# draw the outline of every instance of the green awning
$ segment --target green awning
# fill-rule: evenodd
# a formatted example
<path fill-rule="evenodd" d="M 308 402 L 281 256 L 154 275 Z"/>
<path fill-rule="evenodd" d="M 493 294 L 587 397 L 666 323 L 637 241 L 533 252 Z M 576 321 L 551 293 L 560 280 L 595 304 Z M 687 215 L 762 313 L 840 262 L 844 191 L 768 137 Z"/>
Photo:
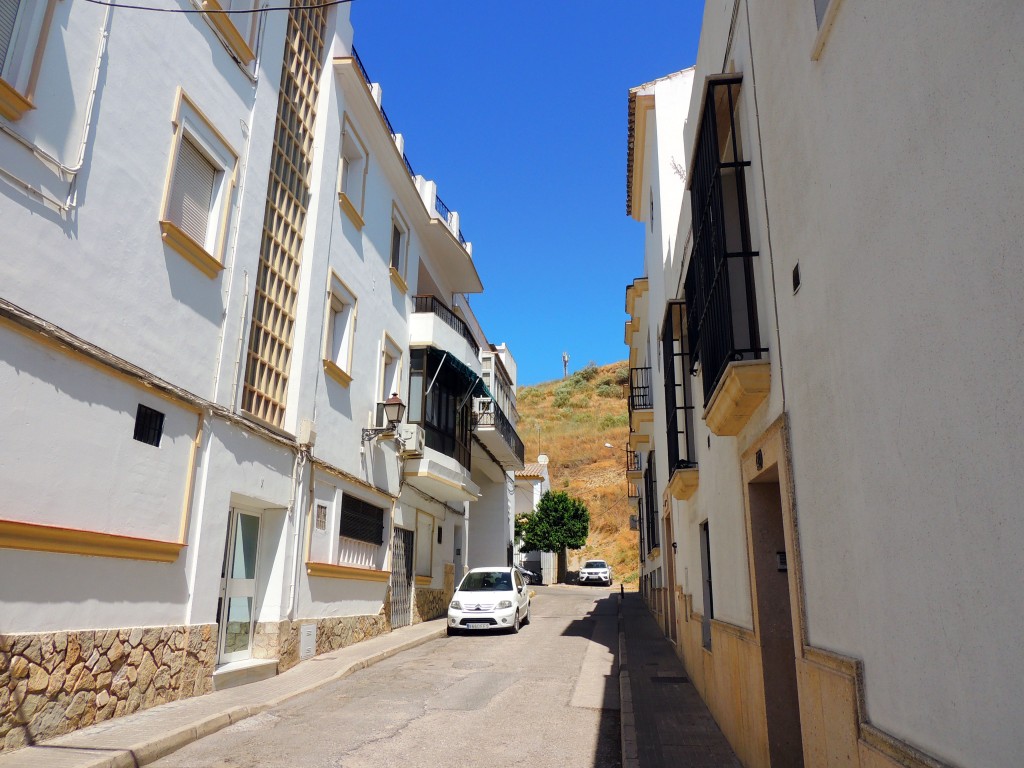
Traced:
<path fill-rule="evenodd" d="M 487 397 L 493 399 L 493 395 L 479 374 L 478 374 L 452 354 L 434 347 L 428 347 L 428 356 L 436 373 L 443 366 L 450 366 L 466 383 L 466 390 L 469 394 L 469 386 L 473 387 L 471 394 L 477 397 Z M 433 373 L 427 379 L 433 379 Z"/>

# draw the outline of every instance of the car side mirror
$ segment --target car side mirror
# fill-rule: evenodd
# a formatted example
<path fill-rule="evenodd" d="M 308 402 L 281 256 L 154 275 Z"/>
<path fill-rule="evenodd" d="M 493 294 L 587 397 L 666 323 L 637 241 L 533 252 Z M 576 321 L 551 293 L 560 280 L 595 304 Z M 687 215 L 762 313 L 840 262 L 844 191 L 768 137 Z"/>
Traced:
<path fill-rule="evenodd" d="M 520 586 L 517 588 L 519 593 L 521 593 L 524 591 L 525 587 L 524 586 Z"/>

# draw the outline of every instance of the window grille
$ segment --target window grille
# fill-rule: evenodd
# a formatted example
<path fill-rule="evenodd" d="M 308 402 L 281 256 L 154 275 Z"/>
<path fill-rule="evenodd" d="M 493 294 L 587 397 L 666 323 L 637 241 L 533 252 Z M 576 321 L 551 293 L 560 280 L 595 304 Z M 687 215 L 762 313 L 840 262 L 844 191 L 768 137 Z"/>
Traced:
<path fill-rule="evenodd" d="M 277 120 L 250 334 L 242 407 L 257 417 L 279 427 L 283 422 L 295 321 L 301 253 L 307 209 L 310 197 L 315 109 L 323 58 L 327 11 L 323 8 L 294 8 L 289 12 L 288 31 L 279 94 Z"/>
<path fill-rule="evenodd" d="M 316 519 L 315 526 L 317 531 L 326 531 L 327 523 L 327 506 L 323 504 L 318 504 L 316 508 Z"/>
<path fill-rule="evenodd" d="M 664 374 L 668 463 L 670 473 L 678 469 L 696 466 L 696 453 L 693 437 L 694 425 L 690 370 L 691 366 L 688 340 L 685 331 L 685 305 L 679 301 L 670 301 L 667 306 L 662 329 L 662 344 L 664 363 Z"/>
<path fill-rule="evenodd" d="M 162 428 L 165 417 L 163 413 L 139 403 L 137 410 L 134 432 L 133 438 L 136 440 L 159 448 L 162 435 Z"/>
<path fill-rule="evenodd" d="M 379 545 L 383 543 L 384 521 L 384 510 L 358 498 L 345 494 L 342 499 L 341 510 L 340 536 L 368 543 Z"/>
<path fill-rule="evenodd" d="M 184 232 L 197 243 L 205 247 L 207 239 L 210 214 L 217 175 L 217 169 L 188 137 L 183 137 L 180 144 L 174 170 L 174 175 L 169 192 L 167 216 Z"/>
<path fill-rule="evenodd" d="M 659 546 L 658 504 L 657 485 L 655 473 L 655 451 L 650 451 L 647 457 L 647 464 L 644 474 L 644 481 L 646 505 L 647 543 L 648 552 Z"/>

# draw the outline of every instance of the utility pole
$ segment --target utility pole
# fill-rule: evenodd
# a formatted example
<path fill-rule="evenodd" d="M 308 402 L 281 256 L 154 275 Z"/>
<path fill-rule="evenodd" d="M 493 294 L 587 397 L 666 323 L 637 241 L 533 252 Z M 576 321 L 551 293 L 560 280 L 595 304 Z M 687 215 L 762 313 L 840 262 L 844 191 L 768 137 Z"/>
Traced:
<path fill-rule="evenodd" d="M 567 378 L 567 371 L 569 359 L 569 354 L 565 350 L 562 354 L 563 370 L 563 378 Z"/>

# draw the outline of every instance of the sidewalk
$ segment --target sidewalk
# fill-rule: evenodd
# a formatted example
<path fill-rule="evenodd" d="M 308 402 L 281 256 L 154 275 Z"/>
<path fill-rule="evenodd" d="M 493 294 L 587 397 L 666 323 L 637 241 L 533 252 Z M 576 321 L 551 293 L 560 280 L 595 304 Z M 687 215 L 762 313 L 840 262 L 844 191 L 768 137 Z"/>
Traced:
<path fill-rule="evenodd" d="M 620 598 L 620 614 L 619 655 L 623 768 L 666 768 L 671 765 L 689 768 L 740 768 L 740 764 L 698 693 L 690 682 L 683 666 L 638 593 L 632 592 Z"/>
<path fill-rule="evenodd" d="M 45 742 L 0 756 L 0 768 L 138 768 L 220 729 L 399 653 L 444 635 L 447 621 L 440 619 L 398 629 L 386 634 L 302 662 L 281 675 L 263 681 L 166 704 L 127 716 L 106 721 Z"/>

